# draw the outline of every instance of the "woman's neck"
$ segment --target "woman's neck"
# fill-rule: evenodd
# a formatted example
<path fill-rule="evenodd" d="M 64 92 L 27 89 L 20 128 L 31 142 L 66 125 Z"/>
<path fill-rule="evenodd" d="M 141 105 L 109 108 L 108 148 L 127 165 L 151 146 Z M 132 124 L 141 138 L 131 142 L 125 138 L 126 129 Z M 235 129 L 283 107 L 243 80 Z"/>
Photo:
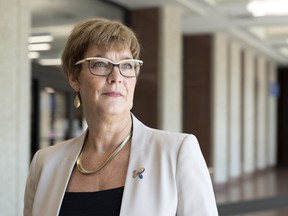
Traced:
<path fill-rule="evenodd" d="M 87 148 L 92 151 L 99 152 L 103 152 L 108 150 L 113 149 L 117 146 L 130 134 L 132 127 L 132 120 L 129 112 L 129 115 L 117 116 L 102 116 L 97 118 L 91 119 L 87 119 L 88 127 L 88 136 L 86 140 L 85 147 L 88 150 Z"/>

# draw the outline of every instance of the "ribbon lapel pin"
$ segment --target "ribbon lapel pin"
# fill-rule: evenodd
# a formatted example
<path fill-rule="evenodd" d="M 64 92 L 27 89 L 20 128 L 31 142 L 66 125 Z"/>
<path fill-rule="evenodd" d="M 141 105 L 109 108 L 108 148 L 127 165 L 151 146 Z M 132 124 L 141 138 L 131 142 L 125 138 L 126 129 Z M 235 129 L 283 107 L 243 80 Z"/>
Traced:
<path fill-rule="evenodd" d="M 143 175 L 142 174 L 145 170 L 145 168 L 143 167 L 138 167 L 137 169 L 133 171 L 133 173 L 132 177 L 135 178 L 138 176 L 140 179 L 143 179 Z"/>

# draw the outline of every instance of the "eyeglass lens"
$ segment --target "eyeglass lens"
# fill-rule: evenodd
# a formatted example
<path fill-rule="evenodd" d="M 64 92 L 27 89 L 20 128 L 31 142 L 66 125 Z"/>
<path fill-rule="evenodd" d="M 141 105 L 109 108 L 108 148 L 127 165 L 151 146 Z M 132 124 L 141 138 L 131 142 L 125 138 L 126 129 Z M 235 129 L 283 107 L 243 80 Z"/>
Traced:
<path fill-rule="evenodd" d="M 114 67 L 114 66 L 119 68 L 121 75 L 127 77 L 134 77 L 138 75 L 140 67 L 140 63 L 138 61 L 132 60 L 128 60 L 123 62 L 119 64 L 114 64 L 108 61 L 106 61 L 102 59 L 91 59 L 93 60 L 89 60 L 89 68 L 91 73 L 95 75 L 101 76 L 105 76 L 109 75 L 112 71 Z"/>

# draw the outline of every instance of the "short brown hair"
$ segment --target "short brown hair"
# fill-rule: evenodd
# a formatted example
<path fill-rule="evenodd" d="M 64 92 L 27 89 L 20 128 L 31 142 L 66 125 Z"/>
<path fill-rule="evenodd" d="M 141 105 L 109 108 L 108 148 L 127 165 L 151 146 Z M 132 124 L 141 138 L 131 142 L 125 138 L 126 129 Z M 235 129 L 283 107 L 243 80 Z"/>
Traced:
<path fill-rule="evenodd" d="M 90 46 L 90 45 L 95 44 L 99 49 L 103 50 L 107 50 L 114 46 L 118 47 L 119 49 L 128 46 L 131 52 L 134 59 L 138 59 L 140 54 L 140 45 L 136 36 L 132 29 L 118 21 L 95 17 L 95 18 L 86 19 L 77 24 L 73 29 L 67 41 L 66 45 L 62 54 L 62 69 L 67 78 L 70 73 L 76 80 L 80 73 L 81 69 L 81 65 L 76 67 L 75 64 L 78 61 L 82 59 L 85 53 Z"/>

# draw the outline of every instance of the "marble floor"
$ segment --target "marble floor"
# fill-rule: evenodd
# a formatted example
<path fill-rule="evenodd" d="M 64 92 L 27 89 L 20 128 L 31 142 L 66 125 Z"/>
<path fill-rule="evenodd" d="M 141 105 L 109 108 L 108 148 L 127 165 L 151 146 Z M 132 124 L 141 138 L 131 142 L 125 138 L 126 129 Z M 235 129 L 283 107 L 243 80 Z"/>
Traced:
<path fill-rule="evenodd" d="M 220 216 L 222 215 L 257 216 L 288 216 L 288 168 L 271 168 L 239 179 L 231 180 L 229 183 L 221 185 L 214 185 L 215 194 Z M 235 212 L 239 211 L 239 213 Z"/>

